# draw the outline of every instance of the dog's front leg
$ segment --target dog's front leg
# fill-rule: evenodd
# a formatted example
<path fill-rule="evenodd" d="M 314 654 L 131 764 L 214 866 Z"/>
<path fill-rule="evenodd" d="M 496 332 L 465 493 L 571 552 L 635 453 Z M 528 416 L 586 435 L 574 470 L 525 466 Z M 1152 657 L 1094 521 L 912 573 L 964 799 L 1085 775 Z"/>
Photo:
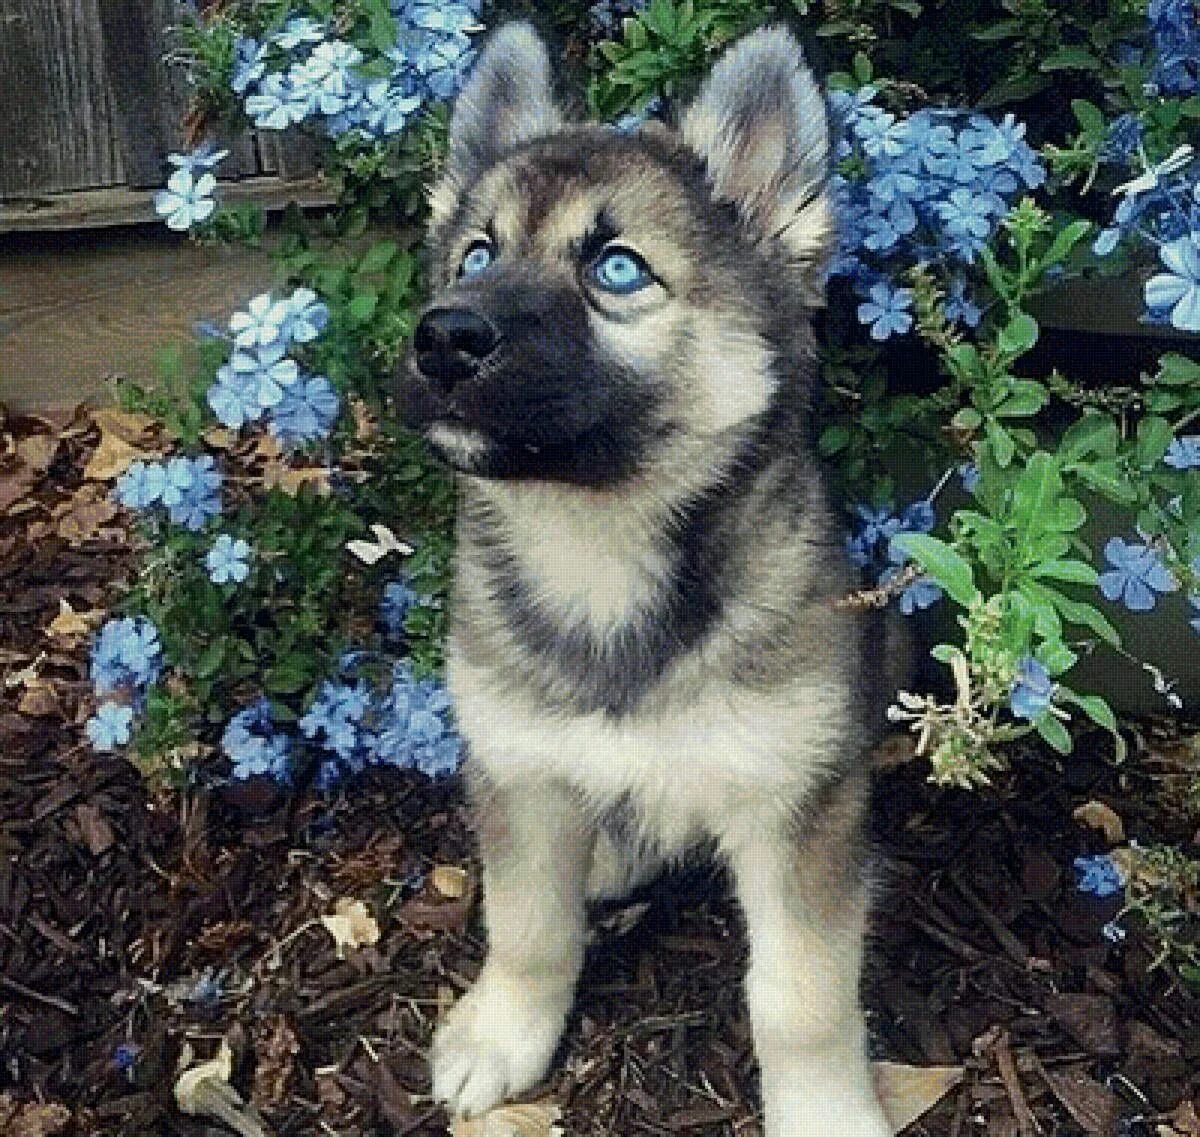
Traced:
<path fill-rule="evenodd" d="M 489 943 L 485 965 L 471 990 L 452 1008 L 435 1034 L 431 1058 L 434 1096 L 459 1115 L 476 1115 L 537 1083 L 546 1073 L 568 1014 L 583 957 L 585 933 L 585 879 L 595 833 L 573 793 L 559 783 L 525 784 L 518 790 L 498 789 L 479 776 L 472 787 L 483 870 L 484 911 Z"/>
<path fill-rule="evenodd" d="M 858 996 L 866 894 L 855 868 L 858 818 L 856 802 L 837 803 L 805 828 L 793 818 L 752 818 L 725 836 L 725 847 L 747 923 L 750 951 L 746 989 L 761 1077 L 766 1137 L 884 1137 L 891 1132 L 875 1096 L 865 1048 L 865 1032 Z"/>

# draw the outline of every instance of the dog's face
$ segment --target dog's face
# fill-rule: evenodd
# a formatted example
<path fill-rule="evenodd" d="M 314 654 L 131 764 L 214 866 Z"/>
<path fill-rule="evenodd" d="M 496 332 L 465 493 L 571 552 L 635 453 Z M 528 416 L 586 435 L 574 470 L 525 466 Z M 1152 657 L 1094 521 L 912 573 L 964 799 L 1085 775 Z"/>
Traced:
<path fill-rule="evenodd" d="M 454 111 L 447 171 L 434 192 L 430 246 L 433 299 L 418 325 L 396 388 L 404 415 L 455 468 L 480 477 L 534 479 L 608 488 L 642 472 L 672 437 L 721 438 L 762 416 L 779 384 L 790 337 L 820 295 L 819 279 L 831 232 L 825 185 L 828 146 L 824 106 L 793 40 L 783 31 L 756 32 L 726 54 L 675 132 L 655 123 L 627 136 L 600 126 L 564 125 L 554 104 L 545 49 L 528 26 L 516 23 L 492 37 Z"/>

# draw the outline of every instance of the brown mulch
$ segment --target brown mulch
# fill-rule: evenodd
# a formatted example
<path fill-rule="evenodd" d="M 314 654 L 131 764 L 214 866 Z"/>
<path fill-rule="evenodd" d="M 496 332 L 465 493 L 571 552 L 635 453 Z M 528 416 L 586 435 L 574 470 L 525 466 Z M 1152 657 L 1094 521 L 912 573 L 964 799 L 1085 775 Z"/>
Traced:
<path fill-rule="evenodd" d="M 0 1132 L 20 1137 L 90 1134 L 215 1136 L 231 1130 L 177 1110 L 172 1090 L 183 1053 L 208 1060 L 224 1038 L 233 1052 L 232 1082 L 274 1135 L 444 1134 L 447 1119 L 430 1101 L 423 1053 L 438 1013 L 468 985 L 483 958 L 475 870 L 459 787 L 392 772 L 371 774 L 329 801 L 307 796 L 261 812 L 200 790 L 153 794 L 132 764 L 89 748 L 80 726 L 91 710 L 86 630 L 46 633 L 65 601 L 91 624 L 133 564 L 126 529 L 80 477 L 97 435 L 86 416 L 66 411 L 4 420 L 0 465 L 0 792 Z M 1104 836 L 1071 817 L 1083 802 L 1109 803 L 1132 838 L 1172 842 L 1200 855 L 1196 821 L 1172 806 L 1157 767 L 1148 760 L 1173 734 L 1146 726 L 1126 767 L 1114 769 L 1102 737 L 1085 737 L 1069 761 L 1033 749 L 988 793 L 937 791 L 896 745 L 883 752 L 874 817 L 880 868 L 864 996 L 877 1057 L 918 1067 L 964 1066 L 963 1082 L 906 1132 L 951 1137 L 973 1134 L 1200 1137 L 1200 994 L 1175 983 L 1134 931 L 1118 946 L 1100 934 L 1120 905 L 1076 890 L 1071 859 L 1106 848 Z M 753 1052 L 739 985 L 744 949 L 738 914 L 718 874 L 699 870 L 670 876 L 631 901 L 599 912 L 581 994 L 545 1096 L 559 1105 L 566 1134 L 757 1135 Z M 320 919 L 344 896 L 363 901 L 382 929 L 377 943 L 338 954 Z M 458 897 L 439 865 L 468 869 L 466 894 Z"/>

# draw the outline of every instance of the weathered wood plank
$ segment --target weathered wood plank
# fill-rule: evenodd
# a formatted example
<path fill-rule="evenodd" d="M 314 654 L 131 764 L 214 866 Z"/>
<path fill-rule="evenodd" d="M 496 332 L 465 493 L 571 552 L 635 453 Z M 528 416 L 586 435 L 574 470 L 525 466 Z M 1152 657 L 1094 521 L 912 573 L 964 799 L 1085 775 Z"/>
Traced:
<path fill-rule="evenodd" d="M 0 197 L 122 183 L 126 172 L 115 136 L 113 107 L 107 79 L 97 0 L 4 0 L 0 7 L 0 188 Z"/>
<path fill-rule="evenodd" d="M 174 0 L 102 0 L 99 10 L 106 73 L 113 100 L 118 139 L 121 147 L 126 183 L 133 187 L 161 186 L 165 176 L 165 154 L 180 147 L 182 118 L 187 104 L 182 92 L 173 85 L 164 58 L 167 47 L 167 29 L 179 16 Z"/>
<path fill-rule="evenodd" d="M 256 292 L 271 286 L 274 267 L 268 256 L 254 250 L 199 247 L 160 228 L 110 232 L 10 237 L 0 240 L 0 401 L 22 408 L 87 398 L 106 403 L 105 377 L 121 374 L 142 382 L 153 379 L 155 357 L 165 344 L 192 342 L 194 321 L 205 318 L 223 324 L 232 309 Z"/>
<path fill-rule="evenodd" d="M 6 201 L 0 209 L 0 233 L 80 229 L 158 221 L 153 208 L 153 191 L 115 187 L 98 190 L 82 190 L 60 195 L 24 198 Z M 293 201 L 302 206 L 331 205 L 336 196 L 321 176 L 297 181 L 285 181 L 276 177 L 263 177 L 221 184 L 218 193 L 221 199 L 230 202 L 254 199 L 269 210 L 282 209 Z"/>

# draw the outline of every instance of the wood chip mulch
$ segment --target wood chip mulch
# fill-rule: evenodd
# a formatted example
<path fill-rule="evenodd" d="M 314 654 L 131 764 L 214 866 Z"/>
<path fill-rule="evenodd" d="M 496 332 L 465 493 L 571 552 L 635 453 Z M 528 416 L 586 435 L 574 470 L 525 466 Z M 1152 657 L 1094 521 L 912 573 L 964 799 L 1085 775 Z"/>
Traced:
<path fill-rule="evenodd" d="M 17 1137 L 166 1134 L 208 1137 L 234 1132 L 215 1120 L 180 1112 L 173 1091 L 181 1062 L 212 1059 L 223 1039 L 232 1051 L 232 1083 L 261 1132 L 290 1137 L 445 1134 L 448 1120 L 429 1100 L 424 1051 L 439 1013 L 470 984 L 484 954 L 472 849 L 458 783 L 435 785 L 417 775 L 374 773 L 330 801 L 306 796 L 257 813 L 217 794 L 152 791 L 126 759 L 92 751 L 80 725 L 91 711 L 86 632 L 47 634 L 62 611 L 99 613 L 134 564 L 124 518 L 96 508 L 79 520 L 78 501 L 102 503 L 80 473 L 96 437 L 82 411 L 6 417 L 0 463 L 0 893 L 0 1133 Z M 874 819 L 879 879 L 864 991 L 876 1057 L 915 1067 L 962 1067 L 962 1080 L 905 1132 L 932 1135 L 1200 1137 L 1200 993 L 1177 982 L 1135 930 L 1115 944 L 1100 932 L 1121 905 L 1077 890 L 1071 860 L 1107 848 L 1104 836 L 1071 816 L 1085 802 L 1107 802 L 1133 839 L 1170 842 L 1200 856 L 1197 820 L 1178 807 L 1156 757 L 1184 736 L 1181 726 L 1147 724 L 1124 768 L 1113 768 L 1103 737 L 1086 735 L 1069 761 L 1031 748 L 988 793 L 937 791 L 899 744 L 882 751 Z M 745 950 L 738 914 L 718 873 L 695 869 L 668 877 L 632 900 L 599 912 L 580 997 L 555 1069 L 538 1096 L 561 1107 L 561 1130 L 580 1137 L 692 1134 L 749 1137 L 759 1133 L 751 1039 L 739 985 Z M 345 897 L 362 900 L 382 931 L 377 942 L 339 953 L 321 920 Z"/>

